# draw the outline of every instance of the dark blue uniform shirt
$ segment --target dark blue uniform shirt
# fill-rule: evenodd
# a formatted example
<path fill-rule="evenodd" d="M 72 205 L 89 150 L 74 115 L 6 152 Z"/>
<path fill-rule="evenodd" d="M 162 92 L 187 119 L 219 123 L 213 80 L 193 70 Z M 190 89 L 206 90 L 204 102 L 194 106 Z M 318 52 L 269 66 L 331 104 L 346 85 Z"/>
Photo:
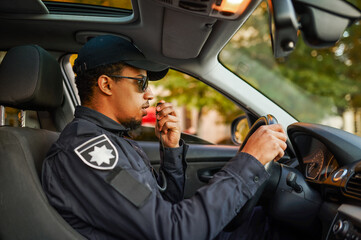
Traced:
<path fill-rule="evenodd" d="M 124 137 L 127 131 L 123 126 L 98 112 L 85 107 L 76 107 L 75 118 L 63 131 L 58 140 L 51 148 L 43 165 L 42 180 L 43 187 L 50 203 L 71 226 L 88 239 L 161 239 L 172 240 L 185 239 L 190 240 L 213 239 L 237 213 L 249 198 L 253 196 L 257 189 L 269 176 L 262 164 L 250 155 L 243 153 L 239 153 L 226 164 L 214 177 L 209 184 L 199 189 L 192 198 L 183 200 L 186 167 L 185 158 L 187 147 L 183 142 L 179 148 L 165 148 L 164 159 L 162 159 L 160 168 L 167 180 L 167 191 L 160 192 L 158 186 L 165 184 L 161 180 L 157 181 L 153 173 L 149 161 L 144 152 L 137 143 Z"/>

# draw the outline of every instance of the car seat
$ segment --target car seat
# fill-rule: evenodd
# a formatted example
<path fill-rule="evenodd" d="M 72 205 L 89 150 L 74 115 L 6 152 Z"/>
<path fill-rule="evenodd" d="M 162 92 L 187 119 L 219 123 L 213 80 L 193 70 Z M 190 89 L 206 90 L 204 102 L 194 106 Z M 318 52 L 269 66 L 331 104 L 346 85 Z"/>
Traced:
<path fill-rule="evenodd" d="M 33 129 L 26 127 L 20 127 L 0 126 L 0 239 L 4 240 L 13 239 L 44 239 L 48 240 L 55 239 L 84 239 L 81 235 L 71 228 L 55 210 L 50 206 L 44 193 L 40 181 L 41 167 L 47 152 L 51 145 L 58 138 L 59 133 L 41 129 Z M 45 111 L 53 111 L 61 106 L 63 99 L 63 87 L 61 71 L 58 62 L 46 51 L 37 45 L 18 46 L 9 50 L 0 66 L 0 105 L 26 110 Z"/>

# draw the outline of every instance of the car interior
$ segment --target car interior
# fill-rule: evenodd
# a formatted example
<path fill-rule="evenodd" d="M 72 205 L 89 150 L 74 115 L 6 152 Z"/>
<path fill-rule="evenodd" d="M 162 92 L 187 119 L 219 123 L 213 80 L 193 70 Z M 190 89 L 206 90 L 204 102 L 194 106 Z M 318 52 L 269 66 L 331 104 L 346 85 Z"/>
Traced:
<path fill-rule="evenodd" d="M 1 126 L 1 147 L 1 168 L 2 194 L 7 195 L 3 200 L 2 217 L 7 223 L 1 232 L 2 237 L 12 239 L 16 233 L 18 239 L 46 239 L 50 237 L 54 239 L 81 239 L 79 235 L 64 221 L 48 203 L 41 186 L 39 179 L 41 172 L 42 163 L 50 146 L 58 138 L 59 134 L 53 131 L 23 127 L 13 127 Z M 0 101 L 2 106 L 9 106 L 25 110 L 46 111 L 53 112 L 61 106 L 63 97 L 62 77 L 58 62 L 47 51 L 36 45 L 24 45 L 10 49 L 1 65 L 1 74 L 2 96 Z M 22 65 L 21 71 L 16 67 Z M 16 229 L 21 225 L 21 231 Z"/>
<path fill-rule="evenodd" d="M 0 50 L 3 57 L 0 68 L 0 239 L 83 239 L 48 203 L 41 186 L 40 177 L 42 163 L 51 145 L 58 137 L 62 129 L 72 120 L 75 106 L 79 105 L 70 58 L 92 37 L 107 34 L 116 35 L 130 40 L 151 60 L 168 65 L 175 70 L 189 75 L 216 90 L 234 103 L 245 114 L 232 121 L 232 136 L 235 140 L 241 123 L 245 120 L 250 127 L 248 134 L 242 141 L 230 146 L 212 144 L 206 141 L 197 142 L 197 138 L 183 134 L 190 146 L 187 156 L 188 166 L 186 176 L 185 198 L 191 197 L 201 186 L 206 184 L 223 165 L 236 154 L 240 147 L 259 126 L 277 123 L 282 124 L 287 131 L 288 137 L 286 154 L 278 163 L 274 162 L 266 167 L 271 177 L 224 230 L 232 231 L 249 216 L 250 209 L 259 204 L 265 207 L 270 217 L 281 222 L 283 227 L 291 229 L 295 235 L 304 239 L 361 239 L 361 137 L 329 126 L 299 121 L 287 111 L 221 63 L 218 54 L 264 1 L 258 0 L 142 0 L 122 1 L 121 8 L 92 5 L 69 1 L 15 0 L 10 2 L 0 1 Z M 338 42 L 345 29 L 353 24 L 358 25 L 361 13 L 357 7 L 343 0 L 268 0 L 267 5 L 269 10 L 270 34 L 274 58 L 285 58 L 293 52 L 302 31 L 302 38 L 311 47 L 331 47 Z M 160 165 L 159 142 L 140 140 L 140 144 L 155 167 Z M 11 126 L 6 120 L 7 108 L 19 109 L 19 123 Z M 27 125 L 27 119 L 34 115 L 37 122 L 37 127 Z M 327 23 L 333 25 L 325 31 Z"/>

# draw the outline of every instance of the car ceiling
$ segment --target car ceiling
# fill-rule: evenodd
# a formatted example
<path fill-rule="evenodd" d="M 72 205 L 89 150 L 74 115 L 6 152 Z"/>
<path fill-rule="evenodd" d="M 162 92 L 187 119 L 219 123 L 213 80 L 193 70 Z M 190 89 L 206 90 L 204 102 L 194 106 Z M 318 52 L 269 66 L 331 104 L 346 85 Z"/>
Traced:
<path fill-rule="evenodd" d="M 132 16 L 121 17 L 117 18 L 113 17 L 81 16 L 72 15 L 50 14 L 43 3 L 39 0 L 14 0 L 10 3 L 6 1 L 0 1 L 0 29 L 1 33 L 0 44 L 0 50 L 6 50 L 14 46 L 28 44 L 37 44 L 48 50 L 61 53 L 70 52 L 77 52 L 84 42 L 90 37 L 102 34 L 115 34 L 129 38 L 140 48 L 147 57 L 159 62 L 165 63 L 180 70 L 190 68 L 186 66 L 200 66 L 212 59 L 216 59 L 218 53 L 261 1 L 257 0 L 252 1 L 242 15 L 235 20 L 226 20 L 197 14 L 189 11 L 168 7 L 153 0 L 144 0 L 132 1 L 134 11 Z"/>

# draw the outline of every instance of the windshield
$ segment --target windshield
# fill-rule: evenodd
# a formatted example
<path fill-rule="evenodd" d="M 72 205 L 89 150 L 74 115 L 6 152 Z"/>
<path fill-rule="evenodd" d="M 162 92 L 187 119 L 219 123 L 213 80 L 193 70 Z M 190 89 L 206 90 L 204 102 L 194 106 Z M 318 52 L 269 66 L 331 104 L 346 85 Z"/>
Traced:
<path fill-rule="evenodd" d="M 267 5 L 264 1 L 256 10 L 220 53 L 219 60 L 227 67 L 288 112 L 299 121 L 324 124 L 342 129 L 356 134 L 361 135 L 361 57 L 361 25 L 357 23 L 345 31 L 342 38 L 335 47 L 327 49 L 313 49 L 305 45 L 300 36 L 295 50 L 288 58 L 276 60 L 273 56 L 269 30 Z M 361 2 L 355 0 L 351 2 L 360 8 Z"/>

